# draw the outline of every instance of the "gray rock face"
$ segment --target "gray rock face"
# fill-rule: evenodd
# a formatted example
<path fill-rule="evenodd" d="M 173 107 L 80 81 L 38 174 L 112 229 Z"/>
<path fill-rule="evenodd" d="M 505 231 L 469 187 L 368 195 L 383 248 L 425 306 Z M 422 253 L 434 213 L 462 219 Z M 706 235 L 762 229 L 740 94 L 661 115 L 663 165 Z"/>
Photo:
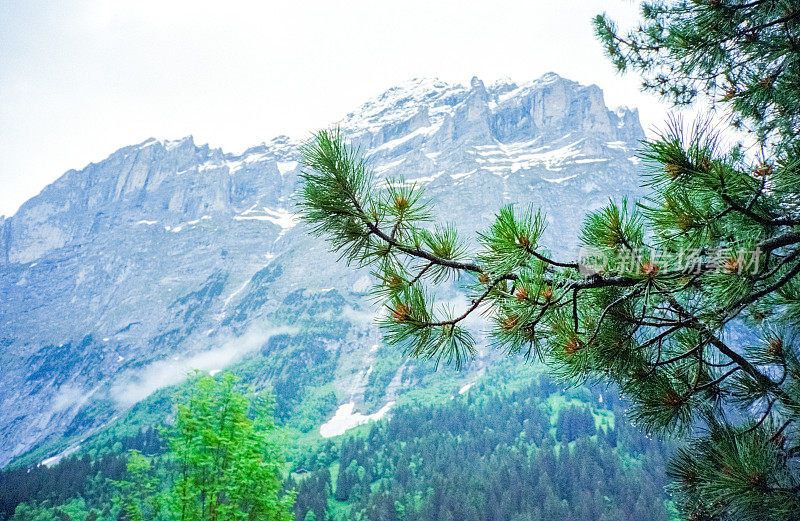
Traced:
<path fill-rule="evenodd" d="M 296 217 L 293 198 L 298 184 L 298 142 L 282 136 L 237 155 L 198 145 L 189 137 L 176 141 L 149 140 L 122 149 L 80 171 L 70 170 L 0 224 L 0 465 L 49 439 L 87 434 L 193 365 L 216 370 L 262 347 L 275 327 L 291 326 L 292 318 L 276 325 L 274 315 L 299 290 L 318 292 L 333 288 L 367 315 L 365 273 L 346 268 L 320 243 L 307 235 Z M 638 190 L 635 150 L 643 135 L 636 110 L 609 111 L 597 86 L 584 86 L 551 74 L 521 86 L 507 80 L 487 87 L 475 77 L 467 87 L 430 79 L 412 80 L 371 100 L 339 122 L 344 132 L 366 152 L 379 180 L 401 177 L 424 186 L 442 220 L 455 222 L 466 235 L 486 227 L 498 207 L 511 203 L 540 205 L 548 214 L 547 246 L 567 256 L 575 252 L 576 234 L 586 211 Z M 360 316 L 351 319 L 364 331 L 348 339 L 347 351 L 372 355 L 379 338 L 374 327 Z M 343 361 L 334 376 L 338 388 L 346 389 L 355 371 L 362 375 L 365 367 L 343 369 Z M 163 379 L 135 388 L 127 386 L 144 372 L 164 372 Z M 399 374 L 391 387 L 392 397 L 403 392 Z"/>

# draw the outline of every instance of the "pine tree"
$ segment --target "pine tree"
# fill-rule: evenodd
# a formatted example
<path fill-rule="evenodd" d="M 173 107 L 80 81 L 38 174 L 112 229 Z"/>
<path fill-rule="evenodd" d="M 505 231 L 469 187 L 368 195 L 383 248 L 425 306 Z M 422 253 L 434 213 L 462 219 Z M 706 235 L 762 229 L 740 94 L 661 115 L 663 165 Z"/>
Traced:
<path fill-rule="evenodd" d="M 380 323 L 389 342 L 402 346 L 409 355 L 461 365 L 474 354 L 474 337 L 462 324 L 470 314 L 483 311 L 492 321 L 491 335 L 500 349 L 545 361 L 562 378 L 614 381 L 632 403 L 631 415 L 645 431 L 680 436 L 687 442 L 668 465 L 678 508 L 687 519 L 800 520 L 800 356 L 796 334 L 800 310 L 800 9 L 796 0 L 696 0 L 691 2 L 661 1 L 643 3 L 641 26 L 623 36 L 605 15 L 595 20 L 598 37 L 618 70 L 640 73 L 643 87 L 678 105 L 696 103 L 728 118 L 731 128 L 744 134 L 747 145 L 726 146 L 720 128 L 705 118 L 690 126 L 672 118 L 658 136 L 642 143 L 643 183 L 652 190 L 648 198 L 635 204 L 620 200 L 588 215 L 579 238 L 584 252 L 576 259 L 555 259 L 540 243 L 546 220 L 541 212 L 509 206 L 499 209 L 493 223 L 479 237 L 479 250 L 471 253 L 452 226 L 435 222 L 419 186 L 391 180 L 379 191 L 368 164 L 337 130 L 319 132 L 304 150 L 302 216 L 316 234 L 325 236 L 347 262 L 374 269 L 375 294 L 385 305 Z M 463 314 L 435 304 L 433 287 L 457 277 L 470 294 Z"/>

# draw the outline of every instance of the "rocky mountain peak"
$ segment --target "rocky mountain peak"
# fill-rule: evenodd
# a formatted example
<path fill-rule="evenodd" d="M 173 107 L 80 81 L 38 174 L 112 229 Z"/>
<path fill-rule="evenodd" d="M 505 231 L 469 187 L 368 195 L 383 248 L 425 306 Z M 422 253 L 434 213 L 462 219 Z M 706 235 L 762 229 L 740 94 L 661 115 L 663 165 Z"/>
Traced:
<path fill-rule="evenodd" d="M 373 324 L 374 311 L 365 295 L 368 274 L 345 268 L 319 241 L 310 237 L 297 217 L 294 202 L 298 180 L 299 142 L 282 135 L 237 154 L 197 144 L 191 136 L 171 141 L 151 139 L 120 149 L 101 161 L 67 173 L 23 205 L 15 216 L 0 220 L 0 358 L 0 463 L 45 441 L 68 433 L 78 440 L 131 407 L 129 396 L 141 397 L 181 379 L 191 367 L 219 370 L 255 356 L 292 360 L 292 366 L 256 376 L 263 382 L 284 375 L 281 386 L 300 398 L 304 390 L 291 388 L 292 370 L 316 371 L 322 361 L 331 371 L 322 376 L 361 413 L 365 393 L 352 394 L 352 382 L 366 377 L 380 337 Z M 608 110 L 601 89 L 548 74 L 539 79 L 518 84 L 506 79 L 487 86 L 477 77 L 464 86 L 430 78 L 415 79 L 388 90 L 346 116 L 338 125 L 365 153 L 379 183 L 402 177 L 424 188 L 441 220 L 455 222 L 466 239 L 487 226 L 500 206 L 511 204 L 540 206 L 548 217 L 545 246 L 569 256 L 585 212 L 606 203 L 609 197 L 639 194 L 636 149 L 642 131 L 636 110 Z M 308 320 L 331 321 L 303 333 L 304 352 L 285 355 L 286 340 L 269 340 L 272 330 Z M 382 408 L 410 384 L 400 367 L 375 362 L 375 368 L 392 367 L 393 373 L 381 376 L 392 388 L 366 392 Z M 297 295 L 334 295 L 338 303 L 324 307 L 318 297 L 308 297 L 308 308 L 297 308 Z"/>

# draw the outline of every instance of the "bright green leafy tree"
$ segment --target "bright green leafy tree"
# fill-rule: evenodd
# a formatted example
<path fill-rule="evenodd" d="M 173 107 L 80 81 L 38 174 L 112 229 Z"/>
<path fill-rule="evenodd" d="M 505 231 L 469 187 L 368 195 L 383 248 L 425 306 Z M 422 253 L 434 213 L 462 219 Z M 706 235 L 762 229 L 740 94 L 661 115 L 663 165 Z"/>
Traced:
<path fill-rule="evenodd" d="M 207 375 L 195 377 L 183 401 L 178 406 L 175 428 L 167 431 L 170 451 L 154 463 L 134 450 L 129 458 L 126 481 L 116 482 L 119 490 L 120 519 L 132 521 L 148 519 L 170 521 L 289 521 L 293 519 L 294 492 L 282 493 L 283 445 L 271 414 L 271 400 L 267 397 L 249 397 L 238 390 L 236 377 L 228 372 L 218 379 Z M 167 475 L 154 475 L 153 467 L 167 470 Z M 166 487 L 167 491 L 157 492 L 159 487 Z"/>
<path fill-rule="evenodd" d="M 158 479 L 152 475 L 150 460 L 139 452 L 134 450 L 129 454 L 126 470 L 126 479 L 114 483 L 121 494 L 114 499 L 119 504 L 120 513 L 119 518 L 131 521 L 142 521 L 146 519 L 158 519 L 161 511 L 161 499 L 157 493 L 158 489 Z"/>
<path fill-rule="evenodd" d="M 800 7 L 796 0 L 700 0 L 643 3 L 641 26 L 623 36 L 603 15 L 595 20 L 598 37 L 619 71 L 635 71 L 643 77 L 643 87 L 677 104 L 710 104 L 753 144 L 726 146 L 713 126 L 705 122 L 687 126 L 672 119 L 661 134 L 642 144 L 643 181 L 652 193 L 636 205 L 621 200 L 587 216 L 579 239 L 583 254 L 574 259 L 555 259 L 540 243 L 546 219 L 538 211 L 501 207 L 493 223 L 478 238 L 479 250 L 470 252 L 452 226 L 435 222 L 418 186 L 389 181 L 387 188 L 378 190 L 368 163 L 335 131 L 320 131 L 304 150 L 302 214 L 315 233 L 326 237 L 348 262 L 373 268 L 376 294 L 386 306 L 380 322 L 388 339 L 414 356 L 460 364 L 474 355 L 474 337 L 462 324 L 470 314 L 484 311 L 493 323 L 490 333 L 499 349 L 541 359 L 566 378 L 614 381 L 632 403 L 631 415 L 644 430 L 683 437 L 687 443 L 668 466 L 678 507 L 686 519 L 800 520 L 800 363 L 797 333 L 800 303 Z M 436 305 L 434 288 L 451 277 L 459 278 L 468 293 L 464 312 Z"/>
<path fill-rule="evenodd" d="M 235 520 L 288 521 L 292 519 L 293 494 L 281 494 L 281 472 L 284 464 L 268 402 L 250 399 L 236 390 L 236 378 L 228 372 L 219 381 L 209 376 L 200 376 L 192 387 L 186 402 L 178 407 L 175 433 L 170 440 L 170 446 L 177 468 L 177 476 L 170 496 L 174 519 L 182 521 L 231 521 Z"/>

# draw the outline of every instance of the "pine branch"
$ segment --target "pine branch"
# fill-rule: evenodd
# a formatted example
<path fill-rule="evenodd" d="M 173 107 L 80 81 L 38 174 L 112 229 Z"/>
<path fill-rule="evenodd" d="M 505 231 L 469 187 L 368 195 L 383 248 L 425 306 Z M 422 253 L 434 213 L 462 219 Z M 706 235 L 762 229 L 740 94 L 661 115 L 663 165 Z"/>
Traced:
<path fill-rule="evenodd" d="M 734 368 L 725 373 L 718 378 L 712 381 L 697 387 L 693 387 L 691 392 L 694 393 L 702 391 L 706 389 L 711 388 L 716 386 L 737 371 L 741 369 L 741 367 L 734 367 Z"/>
<path fill-rule="evenodd" d="M 744 297 L 727 308 L 731 310 L 742 308 L 762 298 L 767 295 L 775 292 L 797 276 L 800 272 L 800 263 L 797 263 L 780 278 L 774 283 Z"/>

